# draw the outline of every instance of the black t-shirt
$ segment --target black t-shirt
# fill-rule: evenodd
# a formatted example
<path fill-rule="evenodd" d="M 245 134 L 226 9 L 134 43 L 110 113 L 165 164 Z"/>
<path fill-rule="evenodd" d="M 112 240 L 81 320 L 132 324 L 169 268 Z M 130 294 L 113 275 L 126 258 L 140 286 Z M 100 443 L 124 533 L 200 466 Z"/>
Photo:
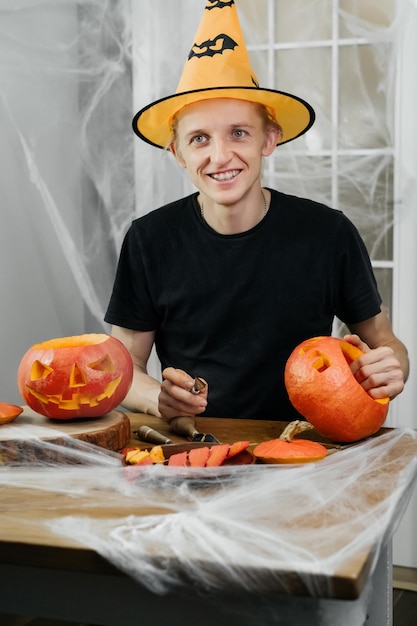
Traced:
<path fill-rule="evenodd" d="M 379 313 L 381 301 L 367 252 L 355 227 L 341 212 L 317 203 L 271 190 L 271 206 L 265 218 L 251 230 L 239 234 L 222 235 L 210 228 L 200 215 L 195 194 L 165 206 L 133 221 L 123 243 L 113 292 L 105 319 L 112 324 L 139 331 L 156 330 L 156 348 L 162 367 L 172 366 L 205 378 L 209 383 L 208 405 L 205 416 L 287 420 L 297 416 L 288 399 L 283 380 L 286 360 L 296 345 L 309 337 L 331 334 L 334 315 L 348 324 L 361 322 Z"/>

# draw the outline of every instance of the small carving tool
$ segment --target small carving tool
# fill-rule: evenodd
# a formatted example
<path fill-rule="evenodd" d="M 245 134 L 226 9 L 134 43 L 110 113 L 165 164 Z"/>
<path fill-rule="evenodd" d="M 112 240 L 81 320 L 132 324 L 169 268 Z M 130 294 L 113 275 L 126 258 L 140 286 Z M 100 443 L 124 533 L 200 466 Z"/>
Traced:
<path fill-rule="evenodd" d="M 194 442 L 220 443 L 214 435 L 210 434 L 200 433 L 196 428 L 194 418 L 192 417 L 180 416 L 182 417 L 177 417 L 170 420 L 170 425 L 175 432 L 180 435 L 186 437 L 189 441 Z"/>
<path fill-rule="evenodd" d="M 194 395 L 198 395 L 201 391 L 207 387 L 207 383 L 199 377 L 195 377 L 194 382 L 194 384 L 190 392 L 194 394 Z"/>
<path fill-rule="evenodd" d="M 161 433 L 150 427 L 145 425 L 141 425 L 134 433 L 138 438 L 144 441 L 157 444 L 169 444 L 173 443 L 172 440 L 167 437 Z"/>

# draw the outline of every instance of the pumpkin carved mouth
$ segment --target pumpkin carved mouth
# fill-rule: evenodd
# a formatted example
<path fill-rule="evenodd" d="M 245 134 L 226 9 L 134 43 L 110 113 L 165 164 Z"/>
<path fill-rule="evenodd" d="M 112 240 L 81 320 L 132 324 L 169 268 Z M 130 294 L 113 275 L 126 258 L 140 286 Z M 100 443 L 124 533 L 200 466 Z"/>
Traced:
<path fill-rule="evenodd" d="M 62 394 L 55 394 L 53 395 L 43 394 L 39 392 L 27 385 L 26 388 L 29 393 L 40 402 L 44 404 L 54 404 L 58 406 L 58 408 L 70 410 L 75 410 L 84 405 L 92 407 L 97 406 L 102 401 L 107 398 L 111 398 L 114 394 L 122 379 L 122 376 L 119 377 L 108 383 L 102 393 L 95 397 L 84 395 L 79 392 L 73 392 L 70 396 L 65 398 Z"/>

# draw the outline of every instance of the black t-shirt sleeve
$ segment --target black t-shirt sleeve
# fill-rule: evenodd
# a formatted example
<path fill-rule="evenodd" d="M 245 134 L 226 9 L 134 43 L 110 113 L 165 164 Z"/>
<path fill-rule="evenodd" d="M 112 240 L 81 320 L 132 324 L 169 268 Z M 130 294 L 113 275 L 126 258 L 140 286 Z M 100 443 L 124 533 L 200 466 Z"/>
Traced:
<path fill-rule="evenodd" d="M 358 323 L 370 318 L 379 313 L 382 301 L 380 296 L 368 253 L 364 243 L 357 229 L 349 219 L 342 215 L 341 226 L 338 237 L 339 254 L 337 271 L 335 272 L 338 282 L 335 291 L 335 314 L 346 324 Z"/>
<path fill-rule="evenodd" d="M 105 317 L 106 322 L 129 329 L 141 331 L 148 331 L 156 329 L 157 323 L 157 315 L 151 297 L 146 274 L 145 264 L 140 243 L 139 230 L 134 222 L 127 233 L 123 242 L 120 254 L 113 290 Z"/>

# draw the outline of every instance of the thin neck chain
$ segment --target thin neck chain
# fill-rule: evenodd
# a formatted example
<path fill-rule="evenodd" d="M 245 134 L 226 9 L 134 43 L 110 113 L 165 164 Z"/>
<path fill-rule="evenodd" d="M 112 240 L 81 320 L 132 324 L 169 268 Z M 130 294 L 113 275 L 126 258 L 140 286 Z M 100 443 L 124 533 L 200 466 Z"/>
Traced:
<path fill-rule="evenodd" d="M 266 198 L 262 188 L 261 187 L 261 192 L 263 200 L 264 206 L 264 213 L 263 211 L 262 219 L 265 217 L 268 212 L 268 206 Z M 204 207 L 203 202 L 200 202 L 200 210 L 201 216 L 205 221 L 204 211 Z"/>

